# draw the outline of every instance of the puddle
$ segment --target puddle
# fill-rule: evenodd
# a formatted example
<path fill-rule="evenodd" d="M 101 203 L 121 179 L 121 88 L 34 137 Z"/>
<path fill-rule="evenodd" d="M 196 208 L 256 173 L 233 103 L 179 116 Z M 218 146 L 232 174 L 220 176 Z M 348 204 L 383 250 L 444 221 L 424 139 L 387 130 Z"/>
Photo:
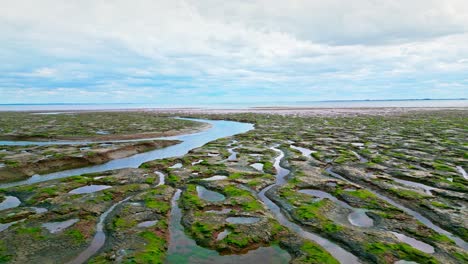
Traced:
<path fill-rule="evenodd" d="M 463 169 L 464 168 L 460 166 L 456 166 L 456 168 L 463 177 L 468 180 L 468 176 L 467 172 Z"/>
<path fill-rule="evenodd" d="M 2 168 L 6 166 L 4 163 L 0 163 L 0 168 Z"/>
<path fill-rule="evenodd" d="M 291 257 L 287 252 L 276 245 L 269 247 L 263 247 L 253 250 L 241 255 L 227 255 L 221 256 L 218 252 L 198 246 L 194 240 L 187 236 L 181 223 L 182 214 L 181 210 L 178 206 L 177 202 L 180 196 L 181 191 L 178 189 L 171 202 L 172 204 L 170 223 L 170 237 L 166 263 L 176 263 L 219 264 L 248 263 L 258 263 L 279 264 L 290 263 Z"/>
<path fill-rule="evenodd" d="M 199 164 L 205 160 L 199 160 L 195 162 L 192 162 L 191 164 L 192 166 L 195 165 Z"/>
<path fill-rule="evenodd" d="M 19 221 L 15 221 L 15 222 L 6 223 L 4 224 L 0 223 L 0 232 L 1 232 L 7 229 L 11 226 L 17 223 Z"/>
<path fill-rule="evenodd" d="M 290 147 L 301 152 L 301 154 L 307 158 L 310 158 L 310 155 L 315 152 L 309 149 L 297 146 L 291 145 L 290 146 Z"/>
<path fill-rule="evenodd" d="M 110 133 L 110 132 L 103 130 L 99 130 L 95 132 L 96 134 L 101 135 L 109 135 Z"/>
<path fill-rule="evenodd" d="M 207 201 L 213 202 L 217 202 L 225 200 L 225 196 L 217 192 L 211 191 L 202 186 L 197 186 L 196 189 L 199 197 Z"/>
<path fill-rule="evenodd" d="M 392 178 L 392 180 L 401 184 L 404 185 L 416 188 L 416 189 L 420 189 L 424 190 L 425 193 L 432 196 L 431 190 L 437 190 L 437 188 L 436 188 L 419 183 L 414 182 L 400 179 L 396 178 Z"/>
<path fill-rule="evenodd" d="M 253 163 L 255 164 L 251 164 L 250 166 L 257 170 L 261 172 L 263 172 L 263 170 L 264 164 L 262 163 Z"/>
<path fill-rule="evenodd" d="M 21 202 L 17 197 L 11 196 L 5 196 L 5 197 L 4 201 L 0 203 L 0 211 L 3 210 L 4 210 L 17 207 L 21 204 Z"/>
<path fill-rule="evenodd" d="M 201 179 L 204 181 L 213 181 L 224 180 L 228 178 L 227 176 L 221 175 L 217 175 L 213 176 L 209 178 Z"/>
<path fill-rule="evenodd" d="M 402 260 L 398 260 L 400 261 L 397 261 L 393 264 L 419 264 L 419 263 L 412 261 Z"/>
<path fill-rule="evenodd" d="M 365 163 L 368 162 L 368 159 L 365 158 L 360 155 L 354 151 L 351 151 L 359 160 L 361 163 Z"/>
<path fill-rule="evenodd" d="M 213 153 L 208 153 L 207 155 L 210 157 L 216 157 L 220 155 L 221 154 Z"/>
<path fill-rule="evenodd" d="M 83 194 L 92 193 L 107 189 L 111 188 L 113 186 L 101 185 L 88 185 L 90 186 L 85 186 L 71 190 L 69 193 L 72 194 Z"/>
<path fill-rule="evenodd" d="M 237 159 L 237 152 L 233 150 L 236 148 L 229 148 L 228 151 L 230 155 L 229 156 L 227 159 L 227 161 L 233 161 Z"/>
<path fill-rule="evenodd" d="M 345 208 L 349 209 L 353 209 L 353 207 L 352 207 L 346 203 L 338 199 L 332 195 L 326 192 L 318 190 L 309 189 L 305 189 L 303 190 L 299 190 L 299 193 L 301 193 L 317 197 L 321 199 L 328 199 L 340 205 Z"/>
<path fill-rule="evenodd" d="M 35 207 L 29 207 L 34 210 L 36 214 L 40 214 L 44 213 L 48 211 L 49 210 L 45 208 Z"/>
<path fill-rule="evenodd" d="M 423 242 L 407 236 L 406 235 L 395 232 L 390 232 L 394 235 L 402 242 L 408 244 L 414 248 L 426 253 L 430 254 L 434 253 L 434 248 L 428 244 L 427 244 Z"/>
<path fill-rule="evenodd" d="M 150 227 L 156 225 L 156 224 L 158 221 L 159 220 L 154 220 L 152 221 L 148 221 L 142 222 L 137 225 L 137 227 L 141 228 Z"/>
<path fill-rule="evenodd" d="M 232 211 L 232 209 L 224 209 L 220 210 L 209 210 L 205 212 L 207 213 L 222 214 L 226 214 Z"/>
<path fill-rule="evenodd" d="M 228 236 L 231 232 L 227 229 L 224 230 L 218 234 L 217 238 L 215 239 L 218 241 L 223 239 Z"/>
<path fill-rule="evenodd" d="M 159 183 L 156 185 L 159 186 L 164 185 L 165 183 L 165 176 L 162 172 L 156 171 L 154 173 L 159 176 Z"/>
<path fill-rule="evenodd" d="M 176 163 L 176 164 L 168 168 L 173 169 L 178 169 L 183 167 L 182 163 Z"/>
<path fill-rule="evenodd" d="M 257 217 L 229 217 L 225 220 L 229 223 L 236 224 L 251 224 L 259 222 L 261 219 Z"/>
<path fill-rule="evenodd" d="M 348 215 L 348 220 L 352 225 L 362 227 L 372 227 L 374 224 L 373 219 L 368 216 L 367 217 L 366 211 L 368 210 L 362 209 L 354 209 L 354 211 Z"/>
<path fill-rule="evenodd" d="M 47 229 L 50 233 L 56 233 L 60 232 L 65 229 L 73 225 L 79 221 L 79 219 L 72 219 L 68 220 L 60 222 L 53 222 L 43 223 L 42 226 Z"/>
<path fill-rule="evenodd" d="M 81 147 L 79 150 L 82 151 L 89 150 L 92 148 L 90 147 Z"/>

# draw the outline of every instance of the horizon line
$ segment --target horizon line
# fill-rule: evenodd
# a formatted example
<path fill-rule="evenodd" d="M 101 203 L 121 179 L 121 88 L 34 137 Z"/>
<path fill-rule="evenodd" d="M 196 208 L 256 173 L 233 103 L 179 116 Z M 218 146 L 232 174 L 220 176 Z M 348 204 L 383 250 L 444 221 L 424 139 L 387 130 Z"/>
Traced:
<path fill-rule="evenodd" d="M 402 99 L 361 99 L 339 100 L 323 100 L 311 101 L 307 100 L 301 101 L 278 101 L 266 102 L 262 101 L 245 103 L 238 102 L 232 103 L 233 102 L 217 103 L 211 103 L 199 104 L 199 105 L 228 104 L 246 104 L 265 103 L 269 104 L 274 103 L 290 103 L 323 102 L 351 102 L 388 101 L 418 101 L 441 100 L 468 100 L 468 98 L 412 98 L 414 99 L 408 98 Z M 52 103 L 0 103 L 0 105 L 125 105 L 148 104 L 153 104 L 155 105 L 159 103 L 141 102 L 119 102 L 111 103 L 113 102 L 105 103 L 72 103 L 74 102 L 66 103 L 60 103 L 54 102 Z M 184 103 L 180 105 L 185 105 Z"/>

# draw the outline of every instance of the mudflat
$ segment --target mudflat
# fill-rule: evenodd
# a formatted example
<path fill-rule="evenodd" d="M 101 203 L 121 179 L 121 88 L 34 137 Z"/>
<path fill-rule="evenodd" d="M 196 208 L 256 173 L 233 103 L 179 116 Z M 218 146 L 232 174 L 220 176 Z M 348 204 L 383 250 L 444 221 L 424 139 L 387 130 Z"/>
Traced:
<path fill-rule="evenodd" d="M 387 112 L 377 109 L 365 113 L 327 114 L 264 113 L 239 111 L 228 113 L 210 111 L 185 113 L 191 117 L 252 123 L 256 128 L 233 136 L 221 137 L 202 146 L 191 149 L 186 155 L 148 161 L 137 168 L 106 171 L 2 189 L 0 199 L 6 209 L 0 211 L 0 259 L 5 262 L 20 263 L 27 261 L 46 262 L 88 261 L 92 263 L 122 262 L 217 263 L 276 261 L 271 263 L 393 263 L 401 261 L 412 261 L 418 263 L 464 263 L 468 262 L 467 163 L 466 146 L 468 115 L 467 109 L 418 109 Z M 83 252 L 93 252 L 89 257 L 79 258 Z M 95 241 L 103 235 L 105 243 L 100 244 Z M 58 227 L 57 232 L 51 232 L 49 227 Z M 102 233 L 98 224 L 103 223 Z"/>

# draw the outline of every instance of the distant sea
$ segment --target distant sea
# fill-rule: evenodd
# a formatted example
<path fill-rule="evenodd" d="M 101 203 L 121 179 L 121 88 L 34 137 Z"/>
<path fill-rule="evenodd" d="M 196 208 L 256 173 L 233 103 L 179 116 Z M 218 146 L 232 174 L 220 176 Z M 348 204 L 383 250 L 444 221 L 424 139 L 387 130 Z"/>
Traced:
<path fill-rule="evenodd" d="M 220 109 L 244 109 L 260 107 L 299 107 L 322 108 L 371 108 L 394 107 L 401 107 L 405 108 L 410 107 L 468 107 L 468 99 L 410 99 L 406 100 L 360 100 L 326 101 L 308 101 L 286 102 L 276 102 L 236 103 L 211 104 L 199 105 L 179 105 L 157 104 L 120 103 L 114 104 L 75 104 L 71 103 L 53 104 L 0 104 L 0 111 L 58 111 L 81 110 L 103 110 L 134 109 L 169 108 L 197 108 Z"/>

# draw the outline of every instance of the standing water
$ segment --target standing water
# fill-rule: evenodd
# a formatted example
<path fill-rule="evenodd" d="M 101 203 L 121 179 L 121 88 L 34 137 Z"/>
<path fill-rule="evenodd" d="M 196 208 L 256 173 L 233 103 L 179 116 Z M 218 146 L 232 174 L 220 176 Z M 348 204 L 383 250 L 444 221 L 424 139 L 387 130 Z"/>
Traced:
<path fill-rule="evenodd" d="M 5 188 L 36 183 L 56 179 L 89 173 L 93 173 L 125 168 L 138 168 L 142 163 L 154 160 L 182 156 L 192 149 L 196 148 L 216 139 L 231 136 L 237 134 L 246 132 L 254 128 L 252 124 L 229 121 L 190 119 L 186 119 L 189 120 L 207 123 L 211 125 L 210 129 L 197 133 L 157 139 L 180 140 L 182 143 L 164 148 L 138 154 L 125 158 L 113 160 L 103 164 L 99 165 L 76 169 L 67 170 L 59 172 L 38 176 L 32 177 L 26 180 L 3 184 L 0 184 L 0 188 Z M 26 142 L 33 145 L 45 145 L 64 144 L 63 142 Z M 0 144 L 21 145 L 25 142 L 19 141 L 1 141 Z M 79 142 L 83 144 L 91 143 L 91 141 Z M 77 144 L 69 141 L 65 143 L 72 144 Z M 105 141 L 108 142 L 121 142 L 119 141 Z"/>

